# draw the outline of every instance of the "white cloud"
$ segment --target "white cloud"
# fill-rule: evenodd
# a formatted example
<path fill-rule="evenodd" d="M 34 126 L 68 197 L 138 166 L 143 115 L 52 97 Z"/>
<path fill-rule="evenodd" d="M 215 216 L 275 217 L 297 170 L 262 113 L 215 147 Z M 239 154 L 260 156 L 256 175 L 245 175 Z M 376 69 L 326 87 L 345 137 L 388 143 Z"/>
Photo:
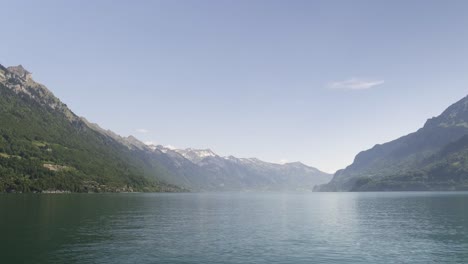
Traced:
<path fill-rule="evenodd" d="M 328 84 L 329 88 L 334 89 L 341 89 L 356 90 L 360 90 L 369 89 L 379 85 L 381 85 L 386 81 L 382 80 L 368 79 L 354 78 L 352 78 L 347 80 L 341 81 L 334 81 Z"/>
<path fill-rule="evenodd" d="M 281 159 L 279 162 L 279 164 L 285 164 L 289 162 L 289 160 L 285 159 Z"/>
<path fill-rule="evenodd" d="M 136 132 L 145 134 L 150 132 L 149 131 L 149 130 L 142 128 L 138 129 L 136 129 Z"/>
<path fill-rule="evenodd" d="M 157 144 L 153 141 L 147 141 L 145 142 L 144 143 L 144 144 L 149 145 L 155 145 Z"/>

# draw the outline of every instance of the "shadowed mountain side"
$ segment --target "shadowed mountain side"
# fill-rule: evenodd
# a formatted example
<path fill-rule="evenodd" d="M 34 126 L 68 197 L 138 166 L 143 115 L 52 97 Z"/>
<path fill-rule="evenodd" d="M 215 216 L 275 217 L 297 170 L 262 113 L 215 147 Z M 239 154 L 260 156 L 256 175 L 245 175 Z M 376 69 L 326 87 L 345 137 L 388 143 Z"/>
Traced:
<path fill-rule="evenodd" d="M 371 149 L 358 154 L 352 164 L 345 169 L 337 172 L 330 183 L 317 187 L 316 190 L 325 191 L 396 190 L 450 190 L 467 188 L 468 174 L 464 173 L 468 170 L 468 165 L 463 161 L 467 158 L 466 137 L 468 133 L 468 97 L 465 97 L 445 110 L 440 116 L 429 119 L 424 126 L 416 132 L 387 143 L 375 146 Z"/>

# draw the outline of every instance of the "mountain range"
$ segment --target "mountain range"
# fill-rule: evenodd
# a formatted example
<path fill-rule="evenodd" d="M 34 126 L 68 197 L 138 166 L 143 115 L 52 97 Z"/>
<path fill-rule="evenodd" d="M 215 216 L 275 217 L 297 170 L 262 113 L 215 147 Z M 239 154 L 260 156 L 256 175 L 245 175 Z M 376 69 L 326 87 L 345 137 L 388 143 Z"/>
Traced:
<path fill-rule="evenodd" d="M 161 161 L 168 170 L 176 172 L 171 179 L 164 179 L 167 181 L 185 187 L 198 190 L 206 190 L 210 191 L 219 190 L 227 191 L 244 190 L 270 190 L 283 191 L 312 190 L 314 186 L 325 183 L 330 181 L 331 175 L 320 171 L 316 168 L 310 167 L 299 162 L 280 164 L 265 162 L 255 158 L 237 158 L 233 156 L 222 157 L 208 149 L 201 150 L 193 149 L 172 149 L 161 146 L 149 146 L 153 151 L 153 156 Z M 171 159 L 164 158 L 160 158 L 165 156 Z"/>
<path fill-rule="evenodd" d="M 312 190 L 314 186 L 328 182 L 333 176 L 298 162 L 283 164 L 270 163 L 251 158 L 222 157 L 210 150 L 184 149 L 172 149 L 161 146 L 147 145 L 132 136 L 123 137 L 115 133 L 76 115 L 43 85 L 34 81 L 31 74 L 20 65 L 6 68 L 0 64 L 0 191 L 17 192 L 67 191 L 76 192 L 166 191 L 236 191 L 259 190 Z"/>
<path fill-rule="evenodd" d="M 423 190 L 468 190 L 468 97 L 463 98 L 446 109 L 441 115 L 429 119 L 418 131 L 359 153 L 351 165 L 331 175 L 299 162 L 280 164 L 270 163 L 254 158 L 239 158 L 232 156 L 221 156 L 209 149 L 177 149 L 156 145 L 148 145 L 132 136 L 124 137 L 76 115 L 45 86 L 34 81 L 31 74 L 20 65 L 6 68 L 0 64 L 0 192 L 33 192 L 56 191 L 89 192 L 162 191 L 292 191 L 303 190 L 330 191 L 400 191 Z"/>
<path fill-rule="evenodd" d="M 159 175 L 159 179 L 193 191 L 288 191 L 313 190 L 314 186 L 329 182 L 332 176 L 317 169 L 298 162 L 280 164 L 265 162 L 255 158 L 237 158 L 233 156 L 223 157 L 208 149 L 177 149 L 160 145 L 145 144 L 132 136 L 122 137 L 109 130 L 102 129 L 99 125 L 90 123 L 84 119 L 83 120 L 93 129 L 114 139 L 131 150 L 143 153 L 145 158 L 166 172 Z"/>

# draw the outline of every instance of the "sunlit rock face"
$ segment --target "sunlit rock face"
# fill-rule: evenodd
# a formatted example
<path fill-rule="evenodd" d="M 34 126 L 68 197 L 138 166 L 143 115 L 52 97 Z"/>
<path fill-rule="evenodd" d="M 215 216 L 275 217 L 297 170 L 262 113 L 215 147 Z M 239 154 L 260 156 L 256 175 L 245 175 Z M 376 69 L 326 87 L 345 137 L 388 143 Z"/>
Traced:
<path fill-rule="evenodd" d="M 25 69 L 22 65 L 13 66 L 6 68 L 0 65 L 0 82 L 13 91 L 18 94 L 28 96 L 32 99 L 41 104 L 63 113 L 70 122 L 78 122 L 80 119 L 63 103 L 45 86 L 34 81 L 30 72 Z"/>

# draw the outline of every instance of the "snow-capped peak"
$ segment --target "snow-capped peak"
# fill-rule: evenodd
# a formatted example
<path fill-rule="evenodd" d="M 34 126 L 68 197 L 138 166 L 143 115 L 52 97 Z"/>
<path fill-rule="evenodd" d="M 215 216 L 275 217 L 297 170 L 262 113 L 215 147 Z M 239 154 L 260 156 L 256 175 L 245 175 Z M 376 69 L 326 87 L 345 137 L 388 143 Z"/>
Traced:
<path fill-rule="evenodd" d="M 147 145 L 148 149 L 149 148 L 153 151 L 154 151 L 158 148 L 156 147 L 158 146 L 154 145 L 150 144 L 152 145 Z"/>
<path fill-rule="evenodd" d="M 208 157 L 217 157 L 218 155 L 211 150 L 209 149 L 196 149 L 188 148 L 186 149 L 175 149 L 174 151 L 178 152 L 180 154 L 187 159 L 195 163 L 198 163 L 204 159 Z"/>
<path fill-rule="evenodd" d="M 147 147 L 153 151 L 158 150 L 159 150 L 164 153 L 165 153 L 169 150 L 176 150 L 176 147 L 175 147 L 171 145 L 165 145 L 165 146 L 157 144 L 152 141 L 146 141 L 148 142 L 144 142 Z"/>

